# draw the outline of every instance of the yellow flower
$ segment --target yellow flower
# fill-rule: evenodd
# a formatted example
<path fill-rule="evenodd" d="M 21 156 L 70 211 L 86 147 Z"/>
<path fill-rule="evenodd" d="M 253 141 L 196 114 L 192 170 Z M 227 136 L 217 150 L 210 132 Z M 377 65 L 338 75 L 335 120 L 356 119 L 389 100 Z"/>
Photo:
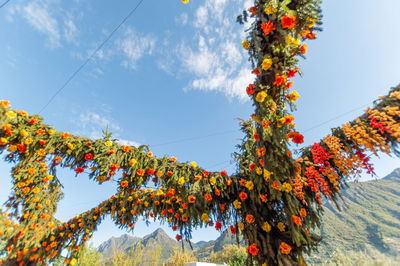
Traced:
<path fill-rule="evenodd" d="M 255 98 L 257 102 L 261 102 L 260 103 L 264 101 L 267 96 L 266 92 L 264 91 L 260 91 L 262 92 L 257 93 L 256 98 Z"/>
<path fill-rule="evenodd" d="M 256 169 L 256 173 L 259 175 L 261 175 L 263 172 L 261 167 L 257 167 Z"/>
<path fill-rule="evenodd" d="M 284 182 L 282 186 L 284 190 L 288 193 L 292 190 L 292 187 L 289 183 L 285 182 Z"/>
<path fill-rule="evenodd" d="M 190 164 L 191 167 L 195 168 L 197 165 L 198 164 L 194 161 L 193 160 Z"/>
<path fill-rule="evenodd" d="M 269 223 L 267 222 L 265 222 L 262 226 L 262 230 L 266 231 L 267 232 L 271 231 L 271 227 Z"/>
<path fill-rule="evenodd" d="M 216 179 L 217 178 L 213 177 L 209 179 L 209 181 L 211 185 L 215 185 L 216 183 Z"/>
<path fill-rule="evenodd" d="M 146 200 L 144 203 L 145 208 L 146 206 L 147 208 L 149 204 Z"/>
<path fill-rule="evenodd" d="M 28 132 L 24 129 L 20 131 L 20 136 L 25 137 L 28 135 Z"/>
<path fill-rule="evenodd" d="M 178 179 L 178 184 L 181 185 L 185 184 L 185 177 L 182 177 Z"/>
<path fill-rule="evenodd" d="M 31 138 L 27 138 L 29 139 L 26 139 L 24 143 L 27 145 L 29 145 L 33 143 L 33 140 Z"/>
<path fill-rule="evenodd" d="M 236 199 L 233 203 L 235 209 L 241 209 L 241 202 L 237 200 Z"/>
<path fill-rule="evenodd" d="M 248 50 L 250 46 L 250 42 L 247 40 L 243 41 L 242 40 L 242 45 L 244 49 Z"/>
<path fill-rule="evenodd" d="M 70 143 L 67 143 L 67 147 L 72 150 L 74 148 L 74 144 Z"/>
<path fill-rule="evenodd" d="M 254 188 L 254 183 L 251 181 L 247 181 L 245 187 L 246 185 L 246 188 L 250 189 L 248 190 L 253 190 Z"/>
<path fill-rule="evenodd" d="M 275 8 L 273 8 L 271 1 L 269 4 L 268 2 L 268 6 L 264 9 L 264 12 L 268 15 L 270 15 L 277 12 L 277 9 Z"/>
<path fill-rule="evenodd" d="M 129 162 L 129 164 L 131 167 L 135 165 L 136 164 L 136 160 L 135 159 L 131 159 Z"/>
<path fill-rule="evenodd" d="M 182 0 L 183 3 L 186 4 L 190 1 L 188 0 Z"/>
<path fill-rule="evenodd" d="M 202 220 L 203 221 L 207 223 L 209 221 L 209 217 L 207 213 L 203 213 L 201 218 Z"/>
<path fill-rule="evenodd" d="M 7 118 L 12 119 L 16 117 L 16 113 L 15 113 L 12 111 L 8 111 L 6 114 Z"/>
<path fill-rule="evenodd" d="M 70 265 L 74 266 L 76 264 L 77 260 L 74 258 L 70 261 Z"/>
<path fill-rule="evenodd" d="M 262 69 L 264 70 L 268 70 L 272 65 L 272 60 L 269 58 L 265 58 L 262 63 Z"/>
<path fill-rule="evenodd" d="M 285 231 L 285 225 L 281 222 L 280 221 L 277 225 L 278 229 L 282 232 Z"/>
<path fill-rule="evenodd" d="M 272 172 L 271 172 L 266 169 L 264 169 L 264 178 L 265 180 L 269 180 L 270 176 L 274 173 Z"/>
<path fill-rule="evenodd" d="M 105 146 L 110 147 L 112 146 L 112 141 L 109 140 L 105 142 Z"/>
<path fill-rule="evenodd" d="M 54 129 L 50 129 L 49 131 L 48 129 L 48 134 L 51 135 L 55 133 L 56 131 Z"/>
<path fill-rule="evenodd" d="M 290 94 L 288 95 L 288 99 L 293 102 L 297 101 L 297 100 L 299 97 L 299 95 L 297 91 L 295 90 Z"/>
<path fill-rule="evenodd" d="M 241 222 L 239 222 L 238 225 L 239 229 L 242 230 L 244 229 L 244 224 Z"/>
<path fill-rule="evenodd" d="M 153 155 L 153 154 L 150 150 L 147 154 L 147 155 L 150 159 Z"/>
<path fill-rule="evenodd" d="M 152 188 L 148 188 L 148 193 L 152 193 L 153 191 L 153 189 Z"/>
<path fill-rule="evenodd" d="M 291 37 L 293 36 L 288 35 L 286 38 L 286 42 L 288 46 L 289 45 L 290 47 L 290 45 L 299 46 L 300 44 L 300 39 L 296 38 L 298 39 Z"/>
<path fill-rule="evenodd" d="M 5 138 L 3 137 L 1 138 L 0 139 L 0 145 L 6 145 L 8 142 L 9 141 Z"/>
<path fill-rule="evenodd" d="M 15 145 L 10 145 L 8 149 L 9 152 L 13 152 L 17 150 L 17 146 Z"/>
<path fill-rule="evenodd" d="M 20 110 L 22 111 L 19 111 L 19 114 L 24 117 L 28 116 L 28 113 L 24 111 Z"/>

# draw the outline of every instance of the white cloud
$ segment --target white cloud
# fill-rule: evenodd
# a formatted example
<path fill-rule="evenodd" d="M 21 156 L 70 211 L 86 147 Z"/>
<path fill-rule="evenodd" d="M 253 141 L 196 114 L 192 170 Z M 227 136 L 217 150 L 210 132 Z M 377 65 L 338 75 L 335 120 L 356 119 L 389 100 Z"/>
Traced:
<path fill-rule="evenodd" d="M 77 127 L 76 134 L 83 136 L 86 136 L 92 139 L 98 139 L 103 137 L 102 131 L 105 131 L 108 127 L 114 138 L 117 138 L 119 143 L 123 145 L 135 146 L 136 147 L 140 146 L 140 143 L 130 140 L 123 139 L 119 139 L 119 135 L 123 130 L 118 124 L 111 119 L 106 116 L 110 111 L 109 106 L 102 105 L 101 109 L 104 111 L 102 113 L 98 113 L 91 111 L 84 112 L 79 115 L 77 120 L 72 121 Z"/>
<path fill-rule="evenodd" d="M 195 11 L 195 16 L 193 22 L 189 26 L 193 27 L 193 36 L 196 41 L 194 44 L 192 40 L 182 40 L 179 49 L 168 49 L 164 54 L 174 53 L 177 61 L 173 67 L 168 60 L 168 56 L 164 57 L 166 62 L 158 62 L 158 66 L 169 73 L 171 68 L 178 69 L 189 77 L 190 74 L 190 80 L 183 90 L 187 91 L 191 90 L 216 91 L 222 92 L 230 98 L 236 98 L 242 101 L 248 100 L 245 90 L 248 84 L 252 82 L 255 77 L 251 72 L 250 66 L 247 60 L 248 56 L 246 51 L 241 47 L 241 43 L 246 34 L 242 32 L 247 28 L 236 24 L 236 14 L 240 14 L 244 9 L 248 9 L 251 5 L 252 0 L 234 0 L 230 1 L 228 6 L 228 0 L 205 0 L 203 4 Z"/>
<path fill-rule="evenodd" d="M 60 34 L 57 20 L 49 13 L 48 9 L 48 5 L 44 2 L 31 2 L 26 6 L 22 9 L 23 15 L 30 25 L 38 31 L 43 34 L 47 36 L 49 42 L 51 47 L 55 47 L 60 46 Z"/>
<path fill-rule="evenodd" d="M 156 40 L 155 36 L 149 34 L 145 35 L 141 35 L 137 33 L 131 28 L 127 28 L 124 33 L 124 36 L 116 41 L 117 48 L 122 54 L 125 57 L 122 63 L 123 66 L 135 69 L 137 61 L 145 55 L 152 55 L 155 46 Z"/>
<path fill-rule="evenodd" d="M 69 43 L 76 43 L 76 36 L 77 36 L 79 32 L 72 19 L 64 19 L 64 36 L 65 40 Z"/>
<path fill-rule="evenodd" d="M 188 14 L 186 13 L 182 13 L 182 14 L 176 17 L 175 18 L 175 22 L 178 26 L 179 25 L 185 26 L 187 24 L 188 20 Z"/>

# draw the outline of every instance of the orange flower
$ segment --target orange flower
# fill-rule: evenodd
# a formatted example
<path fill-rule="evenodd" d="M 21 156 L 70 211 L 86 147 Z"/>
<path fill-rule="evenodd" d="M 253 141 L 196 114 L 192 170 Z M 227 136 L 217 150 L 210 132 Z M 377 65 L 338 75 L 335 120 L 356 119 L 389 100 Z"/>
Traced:
<path fill-rule="evenodd" d="M 262 73 L 258 68 L 257 66 L 255 69 L 253 69 L 252 73 L 256 75 L 260 75 Z"/>
<path fill-rule="evenodd" d="M 222 177 L 226 177 L 227 175 L 227 171 L 226 170 L 222 170 L 220 173 Z"/>
<path fill-rule="evenodd" d="M 62 138 L 65 139 L 69 138 L 70 134 L 66 132 L 65 132 L 63 133 L 62 134 Z"/>
<path fill-rule="evenodd" d="M 1 99 L 0 104 L 4 109 L 10 107 L 10 105 L 9 101 L 3 100 L 2 101 Z"/>
<path fill-rule="evenodd" d="M 220 196 L 221 191 L 219 189 L 215 188 L 214 193 L 216 196 Z"/>
<path fill-rule="evenodd" d="M 136 175 L 140 177 L 144 176 L 145 172 L 143 169 L 138 169 L 136 173 Z"/>
<path fill-rule="evenodd" d="M 255 222 L 254 216 L 253 218 L 253 215 L 248 214 L 246 217 L 246 221 L 250 224 L 251 224 Z"/>
<path fill-rule="evenodd" d="M 36 124 L 38 120 L 35 118 L 31 118 L 29 122 L 31 123 L 29 124 L 35 125 Z"/>
<path fill-rule="evenodd" d="M 247 94 L 250 95 L 254 94 L 255 92 L 255 85 L 253 84 L 249 84 L 249 85 L 246 89 Z"/>
<path fill-rule="evenodd" d="M 169 191 L 168 189 L 167 195 L 171 197 L 171 196 L 175 195 L 175 189 L 170 189 Z"/>
<path fill-rule="evenodd" d="M 287 79 L 286 75 L 284 74 L 276 76 L 275 80 L 273 84 L 279 86 L 286 83 Z"/>
<path fill-rule="evenodd" d="M 278 186 L 277 180 L 276 182 L 275 180 L 271 186 L 273 188 L 279 191 L 283 190 Z"/>
<path fill-rule="evenodd" d="M 212 200 L 212 196 L 210 194 L 206 193 L 205 195 L 205 199 L 210 202 Z"/>
<path fill-rule="evenodd" d="M 129 152 L 131 149 L 131 147 L 126 145 L 125 144 L 122 148 L 123 152 Z"/>
<path fill-rule="evenodd" d="M 258 254 L 259 250 L 257 247 L 258 246 L 254 243 L 248 247 L 250 248 L 248 249 L 250 254 L 254 256 L 256 256 Z"/>
<path fill-rule="evenodd" d="M 149 168 L 147 171 L 147 174 L 151 176 L 152 175 L 156 172 L 155 171 L 153 168 Z"/>
<path fill-rule="evenodd" d="M 188 222 L 188 217 L 185 213 L 183 216 L 182 214 L 182 221 L 186 222 L 187 220 Z"/>
<path fill-rule="evenodd" d="M 28 174 L 33 175 L 36 171 L 37 170 L 33 168 L 29 168 L 27 171 Z"/>
<path fill-rule="evenodd" d="M 286 28 L 291 29 L 295 26 L 296 21 L 296 17 L 293 17 L 286 15 L 281 19 L 282 28 Z"/>
<path fill-rule="evenodd" d="M 261 157 L 265 155 L 266 153 L 266 149 L 267 148 L 263 147 L 259 149 L 256 149 L 256 154 L 257 152 L 258 157 Z"/>
<path fill-rule="evenodd" d="M 239 195 L 239 198 L 242 199 L 240 200 L 244 202 L 248 197 L 248 196 L 245 192 L 241 192 Z"/>
<path fill-rule="evenodd" d="M 43 129 L 38 129 L 37 131 L 36 129 L 36 134 L 39 135 L 43 135 L 46 131 Z"/>
<path fill-rule="evenodd" d="M 266 203 L 268 201 L 267 196 L 267 194 L 264 195 L 260 194 L 259 195 L 259 196 L 262 201 L 262 202 Z"/>
<path fill-rule="evenodd" d="M 256 14 L 256 6 L 254 6 L 250 8 L 249 11 L 251 12 L 252 16 L 255 16 Z"/>
<path fill-rule="evenodd" d="M 285 85 L 285 89 L 290 89 L 293 85 L 294 82 L 292 81 L 290 82 L 289 82 Z"/>
<path fill-rule="evenodd" d="M 227 181 L 226 179 L 226 185 L 229 186 L 232 184 L 232 180 L 230 177 Z"/>
<path fill-rule="evenodd" d="M 39 149 L 37 153 L 38 153 L 38 155 L 43 157 L 44 155 L 45 157 L 46 153 L 44 149 Z"/>
<path fill-rule="evenodd" d="M 170 160 L 170 162 L 175 162 L 176 161 L 176 157 L 171 157 Z"/>
<path fill-rule="evenodd" d="M 282 242 L 280 246 L 281 253 L 284 254 L 288 255 L 289 254 L 291 250 L 291 246 L 284 242 Z"/>
<path fill-rule="evenodd" d="M 302 54 L 306 54 L 308 46 L 304 43 L 301 47 L 300 50 Z"/>
<path fill-rule="evenodd" d="M 302 224 L 301 218 L 295 215 L 292 215 L 293 220 L 296 225 L 301 226 Z"/>
<path fill-rule="evenodd" d="M 191 203 L 195 203 L 196 199 L 196 197 L 192 195 L 189 195 L 188 198 L 188 202 Z"/>
<path fill-rule="evenodd" d="M 273 22 L 269 21 L 266 23 L 262 22 L 261 25 L 261 27 L 265 35 L 268 35 L 271 31 L 275 29 L 274 24 L 273 26 Z"/>
<path fill-rule="evenodd" d="M 304 218 L 307 214 L 306 210 L 303 208 L 301 208 L 300 213 L 300 217 Z"/>
<path fill-rule="evenodd" d="M 202 174 L 204 178 L 208 178 L 209 176 L 209 171 L 208 173 L 205 169 Z"/>
<path fill-rule="evenodd" d="M 243 179 L 240 179 L 239 183 L 241 186 L 245 186 L 247 181 L 248 180 L 241 178 Z"/>
<path fill-rule="evenodd" d="M 127 180 L 122 180 L 124 181 L 121 181 L 120 185 L 122 185 L 120 186 L 124 188 L 128 186 L 128 181 Z"/>

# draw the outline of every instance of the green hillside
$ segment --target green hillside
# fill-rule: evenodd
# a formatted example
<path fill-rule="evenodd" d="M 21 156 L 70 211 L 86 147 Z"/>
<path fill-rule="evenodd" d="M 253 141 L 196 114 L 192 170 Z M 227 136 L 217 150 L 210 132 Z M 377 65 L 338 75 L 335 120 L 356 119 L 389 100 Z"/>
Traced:
<path fill-rule="evenodd" d="M 338 254 L 348 254 L 349 252 L 368 251 L 378 252 L 390 257 L 394 260 L 400 257 L 400 168 L 395 170 L 389 175 L 382 179 L 359 183 L 351 183 L 343 193 L 343 200 L 339 202 L 340 211 L 329 201 L 322 202 L 325 210 L 322 220 L 322 225 L 319 233 L 323 236 L 323 241 L 319 247 L 318 252 L 314 252 L 307 260 L 311 264 L 321 265 L 327 262 Z M 142 239 L 126 235 L 116 238 L 112 238 L 100 245 L 98 250 L 105 257 L 110 257 L 113 250 L 128 251 L 136 246 L 139 241 L 148 249 L 160 244 L 162 248 L 162 258 L 167 259 L 172 253 L 174 247 L 178 246 L 176 241 L 168 236 L 161 228 Z M 199 261 L 207 261 L 211 254 L 222 250 L 224 246 L 236 243 L 236 237 L 225 230 L 218 239 L 213 241 L 193 243 L 194 253 Z"/>

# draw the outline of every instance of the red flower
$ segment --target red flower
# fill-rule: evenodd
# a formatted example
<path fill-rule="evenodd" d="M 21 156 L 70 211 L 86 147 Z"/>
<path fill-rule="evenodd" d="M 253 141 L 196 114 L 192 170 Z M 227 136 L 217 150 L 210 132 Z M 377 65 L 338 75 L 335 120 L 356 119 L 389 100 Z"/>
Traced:
<path fill-rule="evenodd" d="M 37 119 L 35 118 L 31 118 L 29 122 L 30 124 L 35 125 L 37 123 Z"/>
<path fill-rule="evenodd" d="M 17 144 L 17 146 L 18 150 L 22 153 L 25 153 L 26 152 L 26 148 L 24 144 Z"/>
<path fill-rule="evenodd" d="M 254 242 L 253 244 L 249 246 L 249 253 L 253 255 L 254 256 L 256 256 L 258 254 L 259 250 L 257 247 L 257 246 Z"/>
<path fill-rule="evenodd" d="M 302 54 L 306 54 L 307 50 L 307 48 L 308 48 L 306 44 L 303 44 L 300 49 L 300 50 Z"/>
<path fill-rule="evenodd" d="M 228 171 L 224 170 L 220 172 L 221 176 L 226 177 L 227 176 L 227 172 Z"/>
<path fill-rule="evenodd" d="M 249 166 L 249 168 L 251 171 L 255 169 L 255 163 L 251 163 Z"/>
<path fill-rule="evenodd" d="M 266 23 L 263 22 L 261 23 L 261 27 L 265 35 L 268 35 L 271 31 L 275 29 L 274 24 L 273 26 L 273 22 L 270 21 Z"/>
<path fill-rule="evenodd" d="M 258 68 L 257 66 L 255 69 L 253 69 L 252 73 L 256 75 L 260 75 L 262 73 Z"/>
<path fill-rule="evenodd" d="M 81 173 L 85 170 L 81 167 L 77 167 L 75 171 L 77 175 L 78 174 Z"/>
<path fill-rule="evenodd" d="M 287 75 L 288 78 L 292 78 L 296 76 L 295 75 L 297 72 L 298 71 L 296 67 L 294 70 L 288 70 Z"/>
<path fill-rule="evenodd" d="M 283 75 L 277 76 L 276 75 L 275 82 L 272 84 L 279 86 L 286 83 L 286 76 L 284 73 Z"/>
<path fill-rule="evenodd" d="M 180 235 L 176 235 L 177 242 L 178 240 L 179 242 L 182 238 Z"/>
<path fill-rule="evenodd" d="M 230 230 L 232 234 L 236 234 L 236 229 L 232 224 L 230 227 Z"/>
<path fill-rule="evenodd" d="M 148 176 L 149 175 L 153 175 L 155 172 L 155 170 L 151 168 L 150 167 L 147 171 Z"/>
<path fill-rule="evenodd" d="M 218 221 L 217 221 L 215 226 L 216 230 L 220 230 L 222 227 L 222 223 Z"/>
<path fill-rule="evenodd" d="M 252 16 L 255 16 L 256 14 L 256 6 L 254 6 L 250 8 L 249 11 L 251 12 Z"/>
<path fill-rule="evenodd" d="M 205 169 L 202 174 L 204 178 L 208 178 L 209 176 L 209 171 L 208 173 Z"/>
<path fill-rule="evenodd" d="M 87 161 L 91 161 L 93 158 L 93 154 L 89 153 L 85 155 L 85 160 Z"/>
<path fill-rule="evenodd" d="M 171 196 L 175 195 L 175 189 L 170 189 L 169 191 L 168 189 L 167 195 L 171 197 Z"/>
<path fill-rule="evenodd" d="M 240 197 L 241 201 L 245 201 L 248 197 L 248 195 L 244 192 L 241 192 L 239 195 L 239 199 Z"/>
<path fill-rule="evenodd" d="M 250 95 L 254 94 L 255 92 L 255 85 L 253 84 L 249 84 L 249 85 L 246 89 L 247 94 Z"/>
<path fill-rule="evenodd" d="M 299 133 L 297 134 L 293 137 L 292 141 L 297 144 L 300 144 L 304 142 L 304 136 Z"/>
<path fill-rule="evenodd" d="M 292 215 L 293 220 L 296 225 L 301 226 L 302 224 L 301 218 L 295 215 Z"/>
<path fill-rule="evenodd" d="M 210 194 L 206 193 L 205 195 L 205 199 L 209 202 L 212 200 L 212 196 Z"/>
<path fill-rule="evenodd" d="M 174 174 L 170 171 L 167 171 L 167 176 L 170 177 Z"/>
<path fill-rule="evenodd" d="M 291 17 L 287 15 L 285 15 L 281 20 L 282 28 L 286 28 L 291 29 L 295 26 L 296 18 L 297 17 Z"/>
<path fill-rule="evenodd" d="M 113 170 L 114 172 L 119 169 L 119 165 L 117 164 L 112 164 L 110 168 L 112 172 Z"/>

